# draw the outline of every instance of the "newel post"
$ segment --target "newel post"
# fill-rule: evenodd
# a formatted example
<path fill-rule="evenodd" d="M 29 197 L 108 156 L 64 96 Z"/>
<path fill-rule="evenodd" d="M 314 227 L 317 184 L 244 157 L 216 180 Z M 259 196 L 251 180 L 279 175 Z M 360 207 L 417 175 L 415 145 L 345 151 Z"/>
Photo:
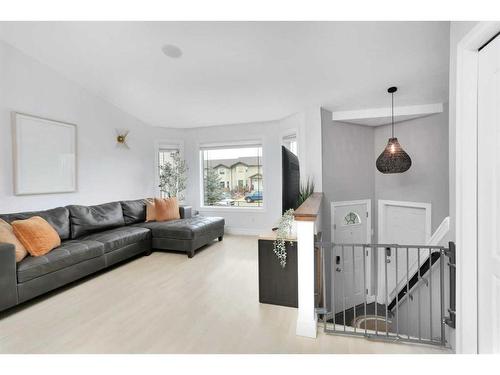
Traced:
<path fill-rule="evenodd" d="M 298 253 L 297 257 L 298 279 L 298 312 L 296 328 L 296 334 L 302 336 L 316 338 L 317 332 L 317 315 L 315 311 L 314 281 L 315 281 L 314 267 L 315 263 L 314 246 L 314 241 L 319 212 L 322 198 L 322 193 L 314 193 L 295 211 L 294 215 L 296 223 L 297 233 Z"/>

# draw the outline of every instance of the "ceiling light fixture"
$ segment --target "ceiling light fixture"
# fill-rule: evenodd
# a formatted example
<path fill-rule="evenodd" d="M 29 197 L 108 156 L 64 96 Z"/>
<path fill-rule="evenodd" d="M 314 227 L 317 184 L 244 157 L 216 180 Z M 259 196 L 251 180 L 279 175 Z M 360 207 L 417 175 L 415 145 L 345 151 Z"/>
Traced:
<path fill-rule="evenodd" d="M 388 142 L 386 147 L 377 159 L 376 162 L 376 167 L 380 172 L 385 174 L 402 173 L 407 171 L 411 167 L 412 163 L 410 156 L 405 152 L 399 143 L 397 138 L 394 137 L 394 94 L 397 90 L 397 87 L 390 87 L 387 92 L 391 94 L 392 102 L 391 108 L 392 128 L 392 135 Z"/>
<path fill-rule="evenodd" d="M 167 57 L 174 58 L 179 58 L 181 57 L 183 53 L 181 49 L 177 46 L 169 44 L 167 44 L 162 47 L 162 51 Z"/>

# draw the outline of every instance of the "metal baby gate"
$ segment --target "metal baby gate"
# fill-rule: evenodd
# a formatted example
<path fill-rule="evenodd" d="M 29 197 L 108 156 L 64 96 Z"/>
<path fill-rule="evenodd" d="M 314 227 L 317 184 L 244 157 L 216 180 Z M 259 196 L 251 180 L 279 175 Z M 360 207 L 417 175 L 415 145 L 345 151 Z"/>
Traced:
<path fill-rule="evenodd" d="M 448 247 L 436 246 L 385 244 L 340 244 L 325 242 L 317 242 L 316 247 L 322 260 L 321 278 L 323 295 L 317 309 L 322 321 L 325 333 L 358 336 L 377 339 L 446 346 L 446 324 L 454 328 L 455 322 L 455 245 L 451 241 Z"/>

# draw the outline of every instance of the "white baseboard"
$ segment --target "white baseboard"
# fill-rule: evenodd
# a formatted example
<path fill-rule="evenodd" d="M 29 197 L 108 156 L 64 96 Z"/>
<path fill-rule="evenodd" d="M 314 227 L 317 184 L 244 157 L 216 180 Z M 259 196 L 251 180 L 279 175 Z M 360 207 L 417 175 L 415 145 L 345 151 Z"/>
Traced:
<path fill-rule="evenodd" d="M 235 227 L 229 226 L 225 226 L 225 233 L 235 235 L 242 235 L 257 236 L 265 232 L 265 230 L 256 228 Z"/>

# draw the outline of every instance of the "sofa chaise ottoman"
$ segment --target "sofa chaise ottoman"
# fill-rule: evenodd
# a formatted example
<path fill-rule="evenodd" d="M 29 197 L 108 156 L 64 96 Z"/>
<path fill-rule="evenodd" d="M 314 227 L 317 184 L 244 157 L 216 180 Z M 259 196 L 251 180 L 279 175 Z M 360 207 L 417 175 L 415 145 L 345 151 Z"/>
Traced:
<path fill-rule="evenodd" d="M 45 255 L 36 257 L 28 256 L 17 264 L 15 260 L 15 249 L 12 244 L 0 243 L 0 311 L 9 308 L 137 255 L 142 254 L 148 255 L 154 250 L 173 250 L 186 252 L 190 259 L 196 250 L 217 238 L 222 241 L 224 233 L 224 218 L 193 216 L 190 207 L 180 206 L 180 219 L 166 222 L 146 222 L 146 205 L 144 199 L 130 201 L 112 202 L 94 206 L 80 206 L 74 205 L 42 211 L 7 214 L 0 214 L 0 218 L 8 222 L 39 216 L 45 219 L 56 231 L 61 239 L 61 245 Z"/>
<path fill-rule="evenodd" d="M 224 233 L 224 218 L 216 217 L 191 216 L 190 209 L 184 209 L 184 215 L 188 214 L 183 219 L 166 222 L 146 222 L 134 225 L 134 226 L 151 230 L 152 236 L 152 249 L 161 250 L 161 249 L 182 251 L 186 252 L 189 258 L 193 257 L 196 250 L 213 240 L 215 237 L 222 241 Z"/>

